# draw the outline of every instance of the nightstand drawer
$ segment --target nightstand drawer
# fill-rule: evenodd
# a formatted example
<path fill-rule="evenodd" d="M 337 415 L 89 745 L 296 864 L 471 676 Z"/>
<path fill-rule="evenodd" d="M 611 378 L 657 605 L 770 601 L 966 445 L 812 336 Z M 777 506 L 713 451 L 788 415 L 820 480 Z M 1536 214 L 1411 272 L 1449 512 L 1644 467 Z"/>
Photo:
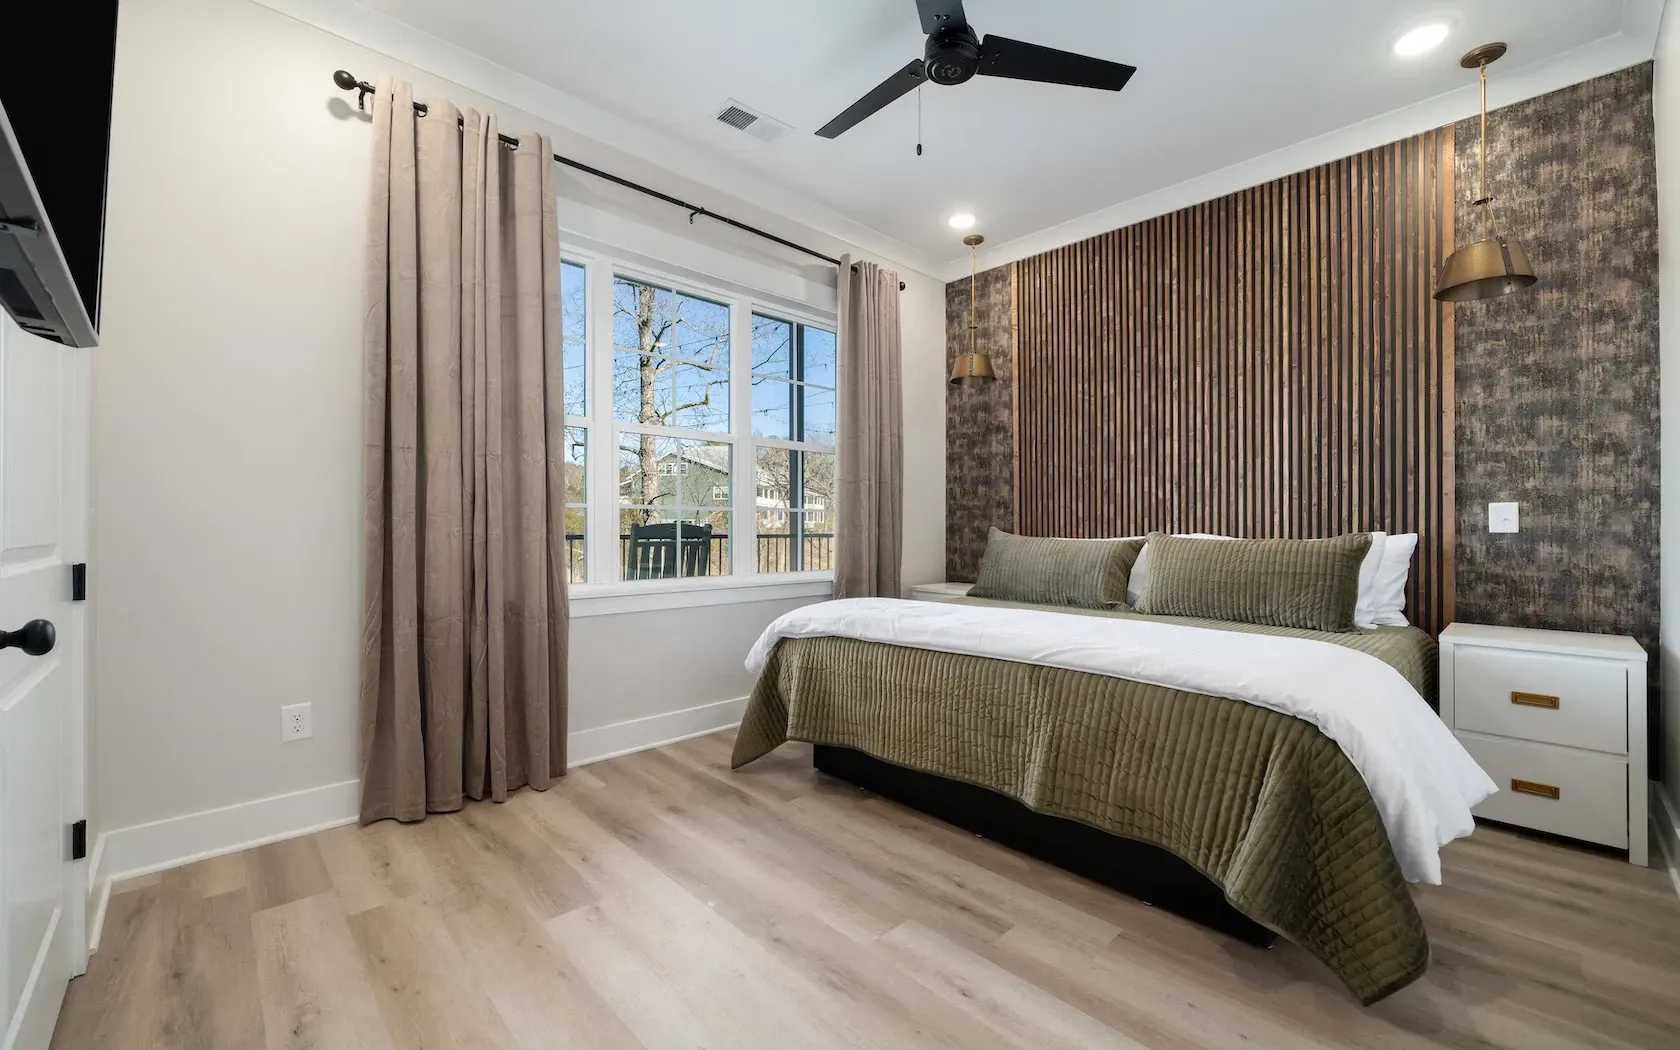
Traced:
<path fill-rule="evenodd" d="M 1627 663 L 1620 661 L 1570 655 L 1465 646 L 1458 648 L 1454 667 L 1455 723 L 1459 729 L 1619 754 L 1627 753 Z"/>
<path fill-rule="evenodd" d="M 1619 848 L 1628 847 L 1627 763 L 1611 756 L 1526 742 L 1459 734 L 1460 742 L 1500 789 L 1473 809 L 1475 816 Z"/>

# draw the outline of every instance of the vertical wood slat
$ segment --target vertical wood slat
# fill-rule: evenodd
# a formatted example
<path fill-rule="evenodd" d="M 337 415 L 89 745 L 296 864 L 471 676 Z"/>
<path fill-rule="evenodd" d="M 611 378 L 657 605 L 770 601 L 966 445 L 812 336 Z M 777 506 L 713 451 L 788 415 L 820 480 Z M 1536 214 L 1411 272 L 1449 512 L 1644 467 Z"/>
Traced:
<path fill-rule="evenodd" d="M 1020 369 L 1014 365 L 1020 358 L 1018 341 L 1020 309 L 1019 280 L 1020 276 L 1018 264 L 1009 264 L 1010 304 L 1009 320 L 1010 328 L 1010 347 L 1009 351 L 1011 391 L 1011 434 L 1019 436 L 1021 422 L 1020 415 L 1022 394 Z M 1017 437 L 1012 443 L 1011 456 L 1011 478 L 1012 522 L 1019 522 L 1021 517 L 1021 444 Z"/>
<path fill-rule="evenodd" d="M 1452 250 L 1452 132 L 1448 127 L 1013 263 L 1017 530 L 1025 534 L 1075 536 L 1133 535 L 1156 529 L 1262 536 L 1321 536 L 1368 529 L 1421 534 L 1408 594 L 1408 618 L 1434 633 L 1452 619 L 1453 438 L 1451 315 L 1430 297 L 1439 262 Z"/>

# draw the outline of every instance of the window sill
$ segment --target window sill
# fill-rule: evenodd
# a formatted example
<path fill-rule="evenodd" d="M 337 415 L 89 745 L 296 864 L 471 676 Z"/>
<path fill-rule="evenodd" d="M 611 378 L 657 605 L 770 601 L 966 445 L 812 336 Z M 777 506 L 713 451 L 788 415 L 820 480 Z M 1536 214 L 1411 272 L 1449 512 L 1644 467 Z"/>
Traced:
<path fill-rule="evenodd" d="M 721 577 L 680 580 L 660 580 L 598 584 L 573 584 L 568 591 L 571 615 L 578 618 L 689 608 L 807 598 L 830 598 L 833 591 L 833 572 L 801 572 L 737 578 Z"/>

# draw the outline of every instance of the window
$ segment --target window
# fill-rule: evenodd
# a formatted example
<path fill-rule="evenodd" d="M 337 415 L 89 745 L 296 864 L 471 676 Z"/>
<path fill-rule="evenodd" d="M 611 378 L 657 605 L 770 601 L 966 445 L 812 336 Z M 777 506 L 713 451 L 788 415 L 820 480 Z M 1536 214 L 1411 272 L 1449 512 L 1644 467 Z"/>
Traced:
<path fill-rule="evenodd" d="M 569 249 L 562 267 L 562 330 L 565 358 L 567 548 L 570 581 L 603 585 L 665 579 L 744 577 L 833 570 L 836 336 L 820 314 L 767 305 L 739 287 L 665 276 L 603 254 Z"/>
<path fill-rule="evenodd" d="M 614 279 L 613 368 L 614 417 L 619 423 L 620 530 L 625 552 L 620 560 L 621 579 L 729 575 L 731 511 L 727 495 L 733 451 L 729 424 L 731 308 L 725 304 L 619 275 Z"/>
<path fill-rule="evenodd" d="M 588 429 L 586 422 L 588 402 L 587 391 L 587 272 L 584 266 L 564 260 L 561 265 L 561 323 L 563 362 L 563 402 L 568 424 L 565 428 L 565 531 L 568 580 L 575 583 L 588 580 L 588 473 L 587 469 Z"/>
<path fill-rule="evenodd" d="M 835 490 L 836 337 L 831 330 L 756 313 L 752 317 L 751 385 L 756 474 L 759 487 L 756 511 L 758 573 L 832 570 Z"/>

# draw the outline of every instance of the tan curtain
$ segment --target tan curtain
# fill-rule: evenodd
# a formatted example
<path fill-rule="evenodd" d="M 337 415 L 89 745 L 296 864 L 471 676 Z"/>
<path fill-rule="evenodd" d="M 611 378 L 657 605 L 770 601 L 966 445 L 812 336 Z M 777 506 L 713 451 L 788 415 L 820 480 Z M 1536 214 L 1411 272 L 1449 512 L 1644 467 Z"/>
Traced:
<path fill-rule="evenodd" d="M 565 771 L 567 634 L 564 540 L 564 431 L 555 183 L 547 137 L 527 134 L 514 151 L 499 145 L 496 119 L 432 99 L 426 117 L 415 116 L 410 85 L 383 77 L 376 93 L 365 337 L 365 600 L 362 685 L 362 820 L 414 820 L 525 785 L 542 789 Z"/>
<path fill-rule="evenodd" d="M 840 269 L 838 312 L 839 426 L 835 596 L 839 598 L 875 596 L 900 597 L 903 487 L 901 357 L 898 276 L 866 261 L 852 266 L 850 257 L 844 257 Z"/>

